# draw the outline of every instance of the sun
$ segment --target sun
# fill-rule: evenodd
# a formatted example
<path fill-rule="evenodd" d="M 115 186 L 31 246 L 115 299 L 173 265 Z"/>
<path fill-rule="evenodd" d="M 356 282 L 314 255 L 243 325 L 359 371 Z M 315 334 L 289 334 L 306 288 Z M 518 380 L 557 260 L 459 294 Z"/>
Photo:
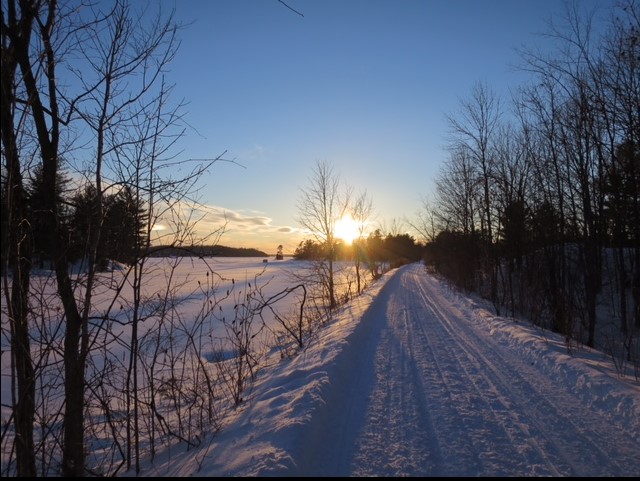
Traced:
<path fill-rule="evenodd" d="M 360 227 L 359 223 L 354 220 L 350 215 L 346 215 L 348 216 L 344 216 L 336 222 L 335 229 L 335 237 L 341 239 L 346 243 L 350 244 L 356 239 L 360 236 Z"/>

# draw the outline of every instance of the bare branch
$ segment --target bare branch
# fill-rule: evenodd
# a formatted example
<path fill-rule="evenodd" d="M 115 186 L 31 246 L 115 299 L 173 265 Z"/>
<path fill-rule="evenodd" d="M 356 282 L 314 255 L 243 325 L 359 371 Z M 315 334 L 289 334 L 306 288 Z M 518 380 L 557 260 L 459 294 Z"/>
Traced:
<path fill-rule="evenodd" d="M 304 17 L 304 15 L 298 11 L 294 9 L 282 0 L 277 0 L 286 7 L 302 17 Z"/>

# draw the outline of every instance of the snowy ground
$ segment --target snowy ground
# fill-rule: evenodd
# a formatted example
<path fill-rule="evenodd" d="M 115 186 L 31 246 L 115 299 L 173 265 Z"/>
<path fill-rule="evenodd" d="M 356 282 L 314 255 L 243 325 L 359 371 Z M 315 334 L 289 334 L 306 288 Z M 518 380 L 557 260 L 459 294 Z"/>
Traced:
<path fill-rule="evenodd" d="M 339 313 L 304 352 L 282 362 L 275 351 L 267 361 L 240 410 L 227 419 L 221 431 L 194 450 L 176 446 L 143 468 L 142 476 L 542 476 L 640 476 L 640 384 L 633 377 L 621 377 L 613 364 L 601 353 L 582 347 L 569 353 L 562 338 L 512 320 L 493 316 L 480 301 L 454 293 L 438 280 L 428 275 L 419 263 L 390 272 Z"/>

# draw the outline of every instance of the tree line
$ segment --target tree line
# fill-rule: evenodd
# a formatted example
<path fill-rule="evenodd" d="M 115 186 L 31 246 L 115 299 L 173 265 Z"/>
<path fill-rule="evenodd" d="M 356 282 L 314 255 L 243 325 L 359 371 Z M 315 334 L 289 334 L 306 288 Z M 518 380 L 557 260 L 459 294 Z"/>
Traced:
<path fill-rule="evenodd" d="M 609 338 L 596 339 L 598 324 L 612 318 L 625 339 L 622 346 L 611 347 L 618 358 L 637 363 L 640 356 L 637 338 L 640 321 L 640 12 L 636 1 L 626 1 L 607 12 L 610 20 L 605 30 L 597 30 L 593 15 L 568 7 L 562 22 L 551 23 L 547 36 L 555 48 L 543 54 L 526 50 L 521 52 L 522 68 L 531 74 L 532 82 L 521 86 L 508 101 L 498 97 L 486 83 L 477 83 L 456 113 L 450 115 L 449 156 L 437 178 L 435 196 L 426 202 L 418 225 L 428 239 L 427 262 L 464 290 L 479 292 L 492 301 L 497 313 L 525 316 L 543 326 L 565 335 L 568 342 L 584 342 L 589 346 L 608 345 Z"/>
<path fill-rule="evenodd" d="M 380 266 L 384 265 L 388 268 L 394 268 L 408 263 L 420 261 L 423 257 L 424 245 L 419 242 L 409 233 L 398 234 L 388 233 L 383 236 L 382 229 L 378 228 L 365 236 L 356 239 L 350 244 L 338 239 L 336 244 L 335 253 L 336 260 L 353 261 L 358 258 L 366 261 L 367 267 L 375 277 L 379 277 L 380 272 Z M 313 239 L 307 239 L 300 242 L 293 255 L 294 260 L 318 260 L 325 259 L 328 253 L 328 247 Z"/>
<path fill-rule="evenodd" d="M 136 249 L 148 249 L 144 239 L 145 213 L 144 208 L 137 200 L 130 186 L 125 185 L 117 192 L 104 194 L 102 200 L 104 210 L 101 229 L 101 233 L 96 252 L 96 263 L 99 270 L 109 269 L 109 262 L 114 261 L 125 264 L 132 263 L 137 254 Z M 74 263 L 83 262 L 86 251 L 86 242 L 95 223 L 95 205 L 97 194 L 95 186 L 90 183 L 74 191 L 67 189 L 71 181 L 59 172 L 56 182 L 58 192 L 55 201 L 59 207 L 60 224 L 64 237 L 69 239 L 67 254 L 69 262 Z M 42 179 L 42 169 L 35 169 L 34 177 L 27 179 L 24 198 L 25 208 L 25 221 L 30 225 L 30 237 L 22 242 L 30 244 L 32 267 L 41 269 L 53 267 L 54 254 L 51 243 L 51 235 L 47 228 L 45 216 L 48 209 Z M 9 227 L 7 220 L 9 216 L 6 189 L 6 176 L 3 175 L 2 190 L 2 239 L 4 245 L 8 245 Z M 2 249 L 2 270 L 11 269 L 15 260 L 7 256 L 7 249 Z"/>
<path fill-rule="evenodd" d="M 408 233 L 390 232 L 385 235 L 379 228 L 368 234 L 374 211 L 373 202 L 366 190 L 354 195 L 352 186 L 345 184 L 331 163 L 317 160 L 307 185 L 301 188 L 298 203 L 298 221 L 311 235 L 301 242 L 294 253 L 294 259 L 312 261 L 309 275 L 305 277 L 308 281 L 315 278 L 314 283 L 320 286 L 320 297 L 326 300 L 331 308 L 338 307 L 340 299 L 349 300 L 351 293 L 351 281 L 348 279 L 342 283 L 347 285 L 345 293 L 339 294 L 340 287 L 336 285 L 337 269 L 336 261 L 347 260 L 353 261 L 355 275 L 353 292 L 359 295 L 365 286 L 364 281 L 368 274 L 373 279 L 379 278 L 386 270 L 411 262 L 420 261 L 424 246 Z M 356 224 L 357 234 L 351 245 L 340 239 L 337 230 L 337 225 L 346 215 Z"/>

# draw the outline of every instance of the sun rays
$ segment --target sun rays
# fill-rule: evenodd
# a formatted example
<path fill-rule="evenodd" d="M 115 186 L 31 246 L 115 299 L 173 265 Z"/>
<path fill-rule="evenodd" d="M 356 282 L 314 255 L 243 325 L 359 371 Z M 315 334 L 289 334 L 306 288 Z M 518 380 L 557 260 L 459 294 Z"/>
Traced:
<path fill-rule="evenodd" d="M 336 222 L 335 229 L 335 237 L 341 239 L 348 244 L 350 244 L 361 235 L 361 228 L 360 224 L 349 215 L 343 217 Z"/>

